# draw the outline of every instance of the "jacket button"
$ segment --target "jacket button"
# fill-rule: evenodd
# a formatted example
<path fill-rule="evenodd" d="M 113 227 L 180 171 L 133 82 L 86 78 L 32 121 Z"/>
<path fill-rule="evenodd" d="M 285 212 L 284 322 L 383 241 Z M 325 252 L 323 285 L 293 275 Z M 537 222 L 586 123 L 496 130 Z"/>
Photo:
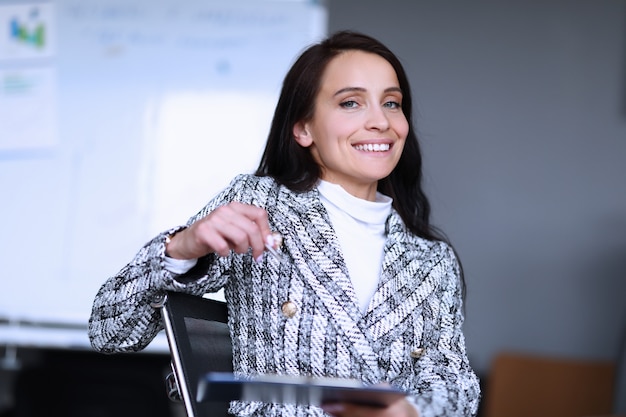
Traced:
<path fill-rule="evenodd" d="M 291 318 L 295 316 L 298 310 L 298 308 L 296 304 L 290 301 L 289 301 L 282 303 L 281 310 L 283 315 L 287 318 Z"/>
<path fill-rule="evenodd" d="M 410 352 L 410 356 L 413 358 L 418 359 L 424 354 L 424 348 L 415 348 Z"/>

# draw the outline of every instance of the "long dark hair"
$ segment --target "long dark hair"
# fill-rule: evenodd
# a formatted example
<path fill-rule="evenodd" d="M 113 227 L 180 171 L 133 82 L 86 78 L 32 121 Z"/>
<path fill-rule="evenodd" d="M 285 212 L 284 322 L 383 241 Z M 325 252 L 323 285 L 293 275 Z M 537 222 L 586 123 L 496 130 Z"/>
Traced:
<path fill-rule="evenodd" d="M 321 87 L 320 83 L 328 63 L 336 56 L 346 51 L 357 50 L 379 55 L 391 64 L 396 73 L 403 96 L 402 103 L 402 110 L 409 124 L 409 131 L 400 160 L 389 176 L 378 181 L 378 191 L 392 198 L 394 208 L 399 214 L 410 231 L 421 237 L 432 240 L 447 240 L 444 235 L 430 224 L 430 204 L 422 189 L 422 160 L 418 140 L 413 126 L 411 90 L 405 71 L 399 60 L 387 47 L 377 40 L 364 34 L 351 31 L 340 31 L 319 43 L 311 46 L 300 55 L 286 75 L 275 111 L 264 153 L 256 172 L 260 176 L 271 176 L 278 182 L 295 191 L 308 191 L 315 186 L 321 174 L 321 169 L 315 161 L 309 149 L 299 145 L 293 138 L 293 126 L 299 122 L 311 120 L 314 114 L 316 97 Z"/>

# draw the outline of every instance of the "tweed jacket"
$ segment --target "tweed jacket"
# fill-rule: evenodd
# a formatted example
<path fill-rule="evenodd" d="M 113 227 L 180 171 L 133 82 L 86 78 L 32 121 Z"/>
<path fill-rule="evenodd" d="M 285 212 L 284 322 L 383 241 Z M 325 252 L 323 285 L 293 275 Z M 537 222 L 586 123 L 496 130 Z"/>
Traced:
<path fill-rule="evenodd" d="M 146 244 L 129 264 L 103 284 L 95 299 L 89 325 L 89 336 L 94 349 L 107 353 L 143 350 L 162 328 L 159 312 L 151 307 L 151 302 L 167 289 L 200 295 L 223 288 L 229 310 L 235 372 L 240 375 L 275 374 L 354 378 L 369 384 L 385 382 L 410 392 L 421 417 L 448 416 L 471 416 L 476 414 L 480 393 L 478 381 L 468 362 L 463 333 L 462 294 L 458 263 L 451 248 L 444 243 L 422 239 L 409 232 L 397 213 L 393 210 L 387 221 L 381 280 L 365 314 L 361 311 L 334 231 L 317 190 L 296 194 L 268 177 L 240 175 L 193 218 L 188 224 L 231 201 L 254 204 L 267 209 L 272 230 L 280 232 L 284 237 L 281 262 L 266 253 L 261 263 L 255 262 L 250 253 L 220 257 L 208 255 L 186 274 L 175 275 L 164 268 L 165 237 L 185 226 L 164 231 Z M 321 408 L 257 403 L 233 403 L 230 411 L 240 416 L 324 416 Z M 285 314 L 283 306 L 287 301 L 296 314 Z"/>

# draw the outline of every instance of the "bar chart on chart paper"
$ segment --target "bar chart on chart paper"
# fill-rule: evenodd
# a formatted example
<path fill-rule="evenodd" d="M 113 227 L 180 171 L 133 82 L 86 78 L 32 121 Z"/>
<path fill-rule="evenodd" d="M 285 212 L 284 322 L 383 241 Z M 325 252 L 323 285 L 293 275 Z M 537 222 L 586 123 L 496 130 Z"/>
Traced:
<path fill-rule="evenodd" d="M 14 151 L 46 149 L 52 147 L 58 141 L 57 120 L 56 72 L 54 60 L 56 54 L 55 27 L 56 22 L 54 5 L 50 3 L 34 4 L 0 5 L 0 68 L 0 119 L 0 151 Z"/>

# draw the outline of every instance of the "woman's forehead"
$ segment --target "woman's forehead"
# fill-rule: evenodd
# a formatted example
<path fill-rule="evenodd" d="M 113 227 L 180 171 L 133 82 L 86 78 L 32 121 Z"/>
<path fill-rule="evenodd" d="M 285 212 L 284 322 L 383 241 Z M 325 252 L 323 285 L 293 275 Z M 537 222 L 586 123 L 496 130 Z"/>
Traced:
<path fill-rule="evenodd" d="M 361 89 L 368 90 L 373 89 L 388 90 L 399 87 L 398 79 L 395 71 L 392 65 L 385 59 L 377 54 L 355 50 L 350 50 L 341 53 L 332 59 L 326 67 L 321 80 L 321 90 L 331 94 L 343 89 Z"/>

